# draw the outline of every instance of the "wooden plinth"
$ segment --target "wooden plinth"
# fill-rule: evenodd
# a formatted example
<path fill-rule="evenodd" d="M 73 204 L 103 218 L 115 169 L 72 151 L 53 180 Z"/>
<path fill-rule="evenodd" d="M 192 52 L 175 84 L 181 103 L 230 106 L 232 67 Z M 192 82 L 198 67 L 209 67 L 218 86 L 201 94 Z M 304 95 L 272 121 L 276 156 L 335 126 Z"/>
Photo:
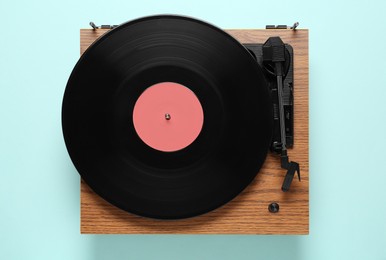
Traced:
<path fill-rule="evenodd" d="M 309 166 L 308 143 L 309 136 L 308 121 L 308 30 L 280 30 L 227 30 L 228 33 L 243 43 L 264 43 L 269 36 L 280 36 L 284 42 L 291 44 L 294 50 L 294 148 L 289 150 L 290 159 L 300 163 L 302 181 L 298 182 L 295 177 L 289 192 L 283 194 L 281 187 L 285 173 L 280 167 L 279 155 L 269 154 L 260 172 L 251 184 L 239 195 L 229 203 L 215 210 L 204 215 L 188 219 L 171 221 L 148 219 L 131 214 L 117 208 L 96 195 L 85 183 L 81 180 L 81 233 L 126 234 L 273 234 L 308 234 L 309 230 Z M 104 34 L 107 30 L 82 29 L 80 32 L 81 54 L 100 36 Z M 272 201 L 280 204 L 280 212 L 273 214 L 268 211 L 268 206 Z"/>

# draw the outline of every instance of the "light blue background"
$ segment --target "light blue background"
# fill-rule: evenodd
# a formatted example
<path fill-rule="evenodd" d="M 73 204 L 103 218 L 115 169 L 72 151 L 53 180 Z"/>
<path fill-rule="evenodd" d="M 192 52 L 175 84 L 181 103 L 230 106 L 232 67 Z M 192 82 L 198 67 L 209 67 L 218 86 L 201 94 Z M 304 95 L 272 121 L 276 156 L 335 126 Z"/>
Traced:
<path fill-rule="evenodd" d="M 386 154 L 385 150 L 386 104 L 386 6 L 385 1 L 235 1 L 183 0 L 103 1 L 98 0 L 34 1 L 0 0 L 0 259 L 97 259 L 349 259 L 386 259 Z M 87 28 L 90 20 L 100 24 L 118 24 L 137 17 L 160 13 L 172 13 L 189 15 L 206 20 L 222 28 L 261 28 L 268 24 L 289 24 L 298 20 L 301 27 L 310 29 L 310 155 L 311 181 L 310 236 L 166 235 L 79 235 L 79 178 L 67 154 L 62 137 L 60 119 L 62 95 L 69 75 L 79 56 L 79 28 Z"/>

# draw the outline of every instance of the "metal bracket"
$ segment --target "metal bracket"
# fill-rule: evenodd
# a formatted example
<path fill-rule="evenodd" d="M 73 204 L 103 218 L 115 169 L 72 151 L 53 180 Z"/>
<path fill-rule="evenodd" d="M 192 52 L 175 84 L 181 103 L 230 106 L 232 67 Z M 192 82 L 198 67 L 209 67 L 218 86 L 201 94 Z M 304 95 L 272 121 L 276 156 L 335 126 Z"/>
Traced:
<path fill-rule="evenodd" d="M 290 27 L 290 29 L 295 30 L 297 30 L 295 29 L 299 26 L 299 22 L 295 22 L 293 25 L 293 26 Z"/>
<path fill-rule="evenodd" d="M 117 27 L 119 26 L 117 25 L 103 25 L 99 26 L 95 25 L 95 23 L 91 21 L 89 24 L 94 30 L 99 29 L 113 29 Z"/>
<path fill-rule="evenodd" d="M 266 25 L 266 29 L 286 29 L 297 30 L 295 29 L 299 26 L 299 22 L 295 22 L 292 26 L 282 25 Z"/>

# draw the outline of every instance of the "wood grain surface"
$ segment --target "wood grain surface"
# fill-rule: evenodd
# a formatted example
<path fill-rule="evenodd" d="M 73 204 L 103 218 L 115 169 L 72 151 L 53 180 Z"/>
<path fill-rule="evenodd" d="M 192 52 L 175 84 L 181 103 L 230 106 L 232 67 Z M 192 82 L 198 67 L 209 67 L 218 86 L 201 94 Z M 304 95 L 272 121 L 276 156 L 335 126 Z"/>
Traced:
<path fill-rule="evenodd" d="M 308 234 L 309 230 L 309 150 L 308 87 L 309 81 L 308 74 L 308 29 L 290 30 L 264 30 L 258 29 L 238 30 L 225 30 L 242 43 L 264 43 L 269 36 L 280 36 L 284 42 L 291 44 L 294 50 L 294 147 L 288 151 L 290 159 L 300 163 L 302 179 L 300 183 L 294 178 L 290 191 L 285 193 L 280 190 L 286 170 L 281 169 L 279 155 L 269 154 L 261 170 L 254 180 L 245 190 L 229 203 L 209 213 L 196 217 L 180 220 L 155 220 L 134 215 L 121 210 L 110 204 L 94 193 L 87 184 L 81 181 L 81 233 L 122 234 Z M 81 54 L 87 49 L 90 44 L 107 31 L 102 29 L 81 29 L 80 34 L 80 50 Z M 280 204 L 280 212 L 273 214 L 268 211 L 268 206 L 272 201 Z"/>

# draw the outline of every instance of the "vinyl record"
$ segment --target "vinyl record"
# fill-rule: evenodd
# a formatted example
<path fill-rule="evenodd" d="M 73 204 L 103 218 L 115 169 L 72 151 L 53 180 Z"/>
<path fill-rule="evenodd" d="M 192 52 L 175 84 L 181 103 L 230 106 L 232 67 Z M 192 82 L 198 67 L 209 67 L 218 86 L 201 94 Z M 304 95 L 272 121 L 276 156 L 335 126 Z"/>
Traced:
<path fill-rule="evenodd" d="M 247 49 L 235 39 L 220 29 L 201 21 L 185 17 L 167 15 L 147 17 L 123 24 L 105 34 L 89 47 L 77 63 L 70 77 L 64 95 L 62 111 L 62 123 L 65 142 L 72 161 L 83 179 L 95 192 L 109 202 L 126 211 L 151 218 L 174 219 L 190 217 L 205 213 L 219 207 L 234 198 L 252 181 L 264 162 L 270 143 L 272 132 L 272 112 L 270 94 L 261 69 Z"/>

